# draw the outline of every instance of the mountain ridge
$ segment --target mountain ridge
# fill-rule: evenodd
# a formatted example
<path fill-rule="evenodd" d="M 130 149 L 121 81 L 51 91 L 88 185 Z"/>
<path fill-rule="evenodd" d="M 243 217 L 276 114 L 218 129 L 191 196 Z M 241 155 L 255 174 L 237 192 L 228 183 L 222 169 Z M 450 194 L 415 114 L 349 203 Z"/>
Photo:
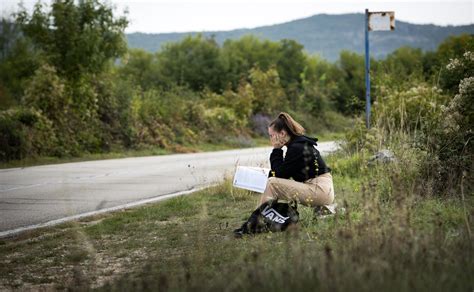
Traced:
<path fill-rule="evenodd" d="M 317 54 L 330 61 L 334 61 L 338 59 L 341 50 L 348 50 L 363 54 L 364 48 L 364 31 L 365 15 L 361 13 L 352 13 L 348 14 L 319 14 L 278 24 L 269 25 L 252 28 L 245 28 L 223 31 L 204 31 L 161 33 L 142 33 L 138 32 L 125 34 L 130 48 L 140 48 L 152 52 L 158 51 L 164 43 L 178 41 L 188 35 L 194 35 L 201 34 L 206 37 L 214 37 L 220 45 L 227 39 L 237 39 L 245 35 L 251 34 L 263 39 L 278 41 L 282 39 L 293 39 L 302 44 L 307 52 L 311 54 Z M 396 21 L 395 31 L 370 32 L 371 57 L 382 58 L 402 46 L 409 46 L 422 49 L 426 51 L 433 50 L 447 37 L 464 33 L 474 34 L 474 24 L 457 26 L 450 25 L 446 26 L 440 26 L 432 24 L 414 24 L 402 21 Z"/>

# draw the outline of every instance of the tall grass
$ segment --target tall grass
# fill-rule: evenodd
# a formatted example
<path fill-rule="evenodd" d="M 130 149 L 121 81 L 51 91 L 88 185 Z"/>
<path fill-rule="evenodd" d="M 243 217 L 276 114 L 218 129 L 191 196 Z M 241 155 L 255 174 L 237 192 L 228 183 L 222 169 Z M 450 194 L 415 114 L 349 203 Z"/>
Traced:
<path fill-rule="evenodd" d="M 181 291 L 245 291 L 264 290 L 287 291 L 369 291 L 380 290 L 389 291 L 426 290 L 433 291 L 470 290 L 474 284 L 471 276 L 474 271 L 472 260 L 474 250 L 468 227 L 463 222 L 462 206 L 458 200 L 420 196 L 417 181 L 412 178 L 418 167 L 412 164 L 413 153 L 396 151 L 399 158 L 397 164 L 368 166 L 363 153 L 347 157 L 341 153 L 332 157 L 328 161 L 336 167 L 334 173 L 338 203 L 346 209 L 345 213 L 326 219 L 314 219 L 309 208 L 300 207 L 302 220 L 298 227 L 285 233 L 262 234 L 238 240 L 230 238 L 229 230 L 222 232 L 215 230 L 219 220 L 211 217 L 201 218 L 195 229 L 184 227 L 186 236 L 178 236 L 175 246 L 166 250 L 178 252 L 179 257 L 167 256 L 149 260 L 144 268 L 127 274 L 101 289 L 114 291 L 135 290 Z M 207 199 L 225 200 L 225 205 L 251 206 L 248 193 L 233 189 L 228 182 L 203 195 Z M 251 209 L 233 212 L 242 221 Z M 207 204 L 200 212 L 211 213 L 215 212 L 213 207 Z M 470 198 L 468 211 L 472 213 L 472 198 Z M 182 245 L 191 245 L 192 249 L 185 249 Z"/>
<path fill-rule="evenodd" d="M 24 235 L 16 239 L 0 241 L 0 289 L 52 289 L 126 291 L 248 291 L 252 290 L 301 291 L 372 291 L 376 290 L 399 291 L 415 290 L 446 291 L 470 291 L 474 286 L 472 275 L 474 271 L 472 235 L 473 196 L 466 194 L 464 202 L 456 197 L 443 197 L 424 194 L 418 178 L 417 152 L 396 148 L 397 163 L 368 165 L 369 154 L 363 151 L 351 155 L 341 152 L 328 157 L 327 162 L 333 169 L 337 203 L 347 211 L 325 219 L 313 218 L 312 209 L 300 205 L 301 220 L 296 227 L 283 233 L 266 233 L 234 240 L 232 230 L 240 225 L 255 207 L 258 198 L 250 192 L 233 188 L 230 179 L 218 186 L 187 196 L 132 210 L 101 216 Z"/>

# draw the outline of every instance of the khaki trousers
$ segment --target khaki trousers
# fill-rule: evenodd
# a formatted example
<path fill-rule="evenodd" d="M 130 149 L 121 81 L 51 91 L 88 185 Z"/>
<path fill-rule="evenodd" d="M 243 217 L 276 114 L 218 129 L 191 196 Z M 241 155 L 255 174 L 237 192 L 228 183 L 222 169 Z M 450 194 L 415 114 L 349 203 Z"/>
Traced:
<path fill-rule="evenodd" d="M 269 178 L 266 188 L 260 199 L 260 205 L 270 200 L 279 199 L 289 201 L 294 200 L 303 205 L 313 207 L 333 204 L 335 195 L 334 190 L 332 176 L 330 173 L 326 173 L 304 182 L 299 182 L 292 180 L 273 177 Z"/>

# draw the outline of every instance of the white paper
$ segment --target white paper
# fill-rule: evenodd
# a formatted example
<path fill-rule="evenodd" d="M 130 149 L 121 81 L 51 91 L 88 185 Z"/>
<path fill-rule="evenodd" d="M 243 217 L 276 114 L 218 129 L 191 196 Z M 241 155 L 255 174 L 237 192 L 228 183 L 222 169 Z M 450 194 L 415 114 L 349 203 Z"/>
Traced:
<path fill-rule="evenodd" d="M 257 167 L 238 166 L 235 173 L 234 177 L 233 184 L 236 187 L 253 191 L 263 193 L 266 187 L 268 179 L 268 176 L 270 169 Z"/>

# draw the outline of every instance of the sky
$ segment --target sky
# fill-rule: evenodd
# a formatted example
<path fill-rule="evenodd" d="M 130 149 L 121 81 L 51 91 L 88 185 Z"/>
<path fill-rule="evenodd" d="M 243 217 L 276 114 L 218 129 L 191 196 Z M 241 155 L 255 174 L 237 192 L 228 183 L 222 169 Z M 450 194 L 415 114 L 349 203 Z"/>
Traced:
<path fill-rule="evenodd" d="M 136 1 L 128 0 L 106 0 L 114 6 L 118 15 L 123 14 L 124 9 L 128 10 L 127 18 L 131 21 L 125 32 L 163 33 L 168 32 L 211 31 L 230 30 L 240 28 L 252 28 L 260 26 L 277 24 L 322 13 L 331 14 L 356 13 L 363 13 L 367 7 L 371 11 L 395 11 L 395 19 L 417 24 L 456 25 L 474 24 L 474 0 L 403 0 L 399 1 L 381 0 L 374 1 L 354 0 L 231 0 L 143 0 Z M 8 15 L 17 8 L 20 1 L 12 0 L 0 0 L 0 12 L 2 16 Z M 28 9 L 32 8 L 36 0 L 22 0 L 24 6 Z M 43 0 L 48 4 L 51 0 Z"/>

